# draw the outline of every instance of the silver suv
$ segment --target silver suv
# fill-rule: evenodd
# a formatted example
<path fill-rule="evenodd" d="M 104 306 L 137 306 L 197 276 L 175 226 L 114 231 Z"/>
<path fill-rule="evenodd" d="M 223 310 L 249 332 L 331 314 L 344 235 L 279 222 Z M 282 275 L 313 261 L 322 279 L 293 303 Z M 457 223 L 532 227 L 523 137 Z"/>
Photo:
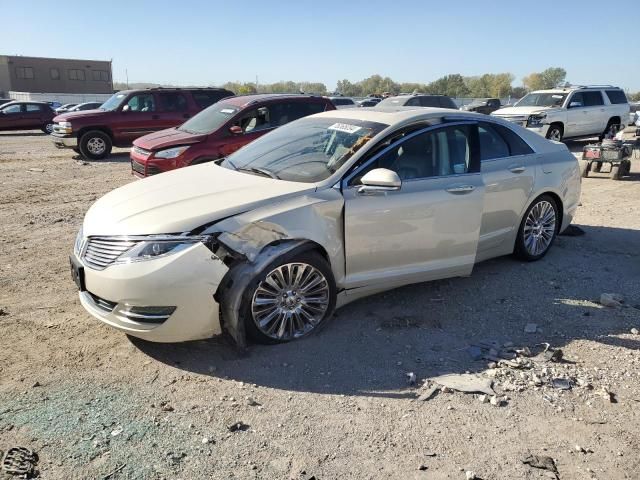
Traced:
<path fill-rule="evenodd" d="M 597 136 L 602 138 L 613 125 L 624 125 L 629 117 L 629 104 L 624 91 L 619 88 L 608 86 L 568 86 L 563 88 L 535 91 L 528 94 L 513 106 L 496 110 L 492 115 L 517 123 L 551 140 L 559 141 L 569 138 Z"/>

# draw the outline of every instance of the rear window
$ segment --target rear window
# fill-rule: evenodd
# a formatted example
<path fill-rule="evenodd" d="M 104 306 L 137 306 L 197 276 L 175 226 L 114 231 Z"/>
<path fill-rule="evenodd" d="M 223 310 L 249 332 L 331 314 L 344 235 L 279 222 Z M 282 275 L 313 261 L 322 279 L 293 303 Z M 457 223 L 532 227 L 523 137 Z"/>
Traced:
<path fill-rule="evenodd" d="M 439 97 L 439 100 L 442 108 L 454 109 L 458 108 L 451 98 L 447 97 Z"/>
<path fill-rule="evenodd" d="M 227 91 L 193 91 L 192 95 L 195 102 L 199 108 L 203 109 L 217 102 L 223 98 L 227 97 L 232 96 L 232 93 Z"/>
<path fill-rule="evenodd" d="M 606 94 L 611 104 L 621 104 L 628 103 L 628 101 L 625 94 L 622 90 L 605 90 Z"/>
<path fill-rule="evenodd" d="M 510 156 L 525 155 L 532 154 L 533 150 L 529 146 L 520 136 L 508 128 L 494 123 L 480 122 L 478 127 L 481 152 L 481 159 L 484 160 L 499 158 Z"/>
<path fill-rule="evenodd" d="M 337 106 L 340 105 L 340 106 L 345 105 L 353 105 L 354 103 L 351 99 L 343 98 L 338 98 L 336 99 L 332 99 L 333 104 Z"/>

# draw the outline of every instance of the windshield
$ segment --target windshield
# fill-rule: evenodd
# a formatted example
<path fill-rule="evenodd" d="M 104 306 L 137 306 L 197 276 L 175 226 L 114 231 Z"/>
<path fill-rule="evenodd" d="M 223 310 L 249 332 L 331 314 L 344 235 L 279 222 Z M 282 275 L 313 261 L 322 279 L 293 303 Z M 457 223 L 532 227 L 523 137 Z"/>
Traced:
<path fill-rule="evenodd" d="M 113 111 L 117 109 L 121 105 L 127 95 L 123 93 L 116 93 L 110 97 L 107 101 L 102 104 L 101 109 L 107 111 Z"/>
<path fill-rule="evenodd" d="M 529 93 L 514 105 L 515 107 L 522 106 L 535 106 L 552 107 L 561 106 L 566 98 L 567 94 L 555 93 Z"/>
<path fill-rule="evenodd" d="M 372 138 L 388 126 L 384 124 L 351 119 L 323 118 L 304 118 L 281 127 L 249 144 L 225 159 L 221 165 L 227 168 L 267 175 L 279 179 L 291 181 L 310 183 L 321 181 L 329 177 Z"/>
<path fill-rule="evenodd" d="M 226 102 L 219 102 L 203 110 L 177 128 L 178 130 L 195 134 L 206 134 L 211 133 L 218 129 L 223 125 L 238 112 L 238 108 Z"/>

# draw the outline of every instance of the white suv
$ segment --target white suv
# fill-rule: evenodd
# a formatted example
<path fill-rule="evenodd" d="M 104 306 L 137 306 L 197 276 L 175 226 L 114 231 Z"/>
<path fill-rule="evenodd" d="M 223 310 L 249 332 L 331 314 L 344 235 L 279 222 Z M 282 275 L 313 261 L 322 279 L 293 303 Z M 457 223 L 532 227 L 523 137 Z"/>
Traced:
<path fill-rule="evenodd" d="M 623 124 L 628 120 L 630 107 L 625 94 L 620 88 L 609 86 L 571 86 L 564 88 L 534 91 L 524 97 L 513 106 L 497 110 L 492 115 L 517 123 L 551 140 L 560 141 L 567 138 L 598 136 L 602 138 L 612 125 Z"/>

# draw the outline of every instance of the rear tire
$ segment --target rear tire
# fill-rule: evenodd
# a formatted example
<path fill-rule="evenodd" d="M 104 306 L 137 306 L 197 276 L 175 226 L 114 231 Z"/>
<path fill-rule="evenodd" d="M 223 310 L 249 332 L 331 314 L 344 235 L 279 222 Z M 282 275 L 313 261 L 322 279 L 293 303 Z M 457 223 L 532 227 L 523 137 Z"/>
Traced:
<path fill-rule="evenodd" d="M 100 160 L 105 158 L 110 154 L 112 147 L 112 142 L 110 136 L 101 131 L 95 130 L 94 131 L 90 131 L 82 135 L 79 144 L 79 148 L 82 155 L 86 158 L 93 160 Z"/>
<path fill-rule="evenodd" d="M 627 176 L 630 174 L 631 166 L 631 160 L 623 160 L 622 163 L 623 168 L 624 166 L 624 170 L 621 175 L 623 176 Z"/>
<path fill-rule="evenodd" d="M 563 137 L 563 129 L 562 125 L 558 124 L 552 124 L 549 128 L 546 134 L 547 139 L 556 141 L 561 142 Z"/>
<path fill-rule="evenodd" d="M 607 124 L 603 133 L 599 135 L 599 141 L 602 142 L 602 141 L 606 136 L 609 132 L 612 127 L 612 126 L 616 124 L 613 119 L 610 119 Z"/>
<path fill-rule="evenodd" d="M 514 250 L 514 254 L 519 258 L 526 261 L 535 261 L 541 259 L 548 252 L 554 241 L 560 227 L 560 221 L 559 210 L 555 200 L 550 195 L 542 195 L 534 200 L 525 213 L 521 222 L 518 233 Z"/>

